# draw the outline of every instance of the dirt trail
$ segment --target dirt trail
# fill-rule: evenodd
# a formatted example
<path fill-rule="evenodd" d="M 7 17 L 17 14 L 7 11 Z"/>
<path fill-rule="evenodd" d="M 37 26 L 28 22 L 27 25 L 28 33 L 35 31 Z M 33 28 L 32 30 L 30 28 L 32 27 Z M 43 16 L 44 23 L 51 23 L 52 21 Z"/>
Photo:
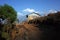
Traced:
<path fill-rule="evenodd" d="M 39 38 L 41 33 L 39 29 L 40 28 L 35 27 L 31 24 L 25 23 L 21 23 L 23 24 L 16 24 L 16 26 L 12 31 L 12 40 L 40 40 L 40 38 Z"/>

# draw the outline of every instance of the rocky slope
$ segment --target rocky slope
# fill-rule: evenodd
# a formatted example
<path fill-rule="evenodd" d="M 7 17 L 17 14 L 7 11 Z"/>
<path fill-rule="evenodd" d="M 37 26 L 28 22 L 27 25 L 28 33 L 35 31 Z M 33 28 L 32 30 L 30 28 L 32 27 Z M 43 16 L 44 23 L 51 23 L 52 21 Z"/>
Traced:
<path fill-rule="evenodd" d="M 40 29 L 36 27 L 31 24 L 28 24 L 26 21 L 24 24 L 24 22 L 21 24 L 16 24 L 16 25 L 12 31 L 11 34 L 12 40 L 40 40 L 41 33 L 43 33 L 39 30 Z"/>

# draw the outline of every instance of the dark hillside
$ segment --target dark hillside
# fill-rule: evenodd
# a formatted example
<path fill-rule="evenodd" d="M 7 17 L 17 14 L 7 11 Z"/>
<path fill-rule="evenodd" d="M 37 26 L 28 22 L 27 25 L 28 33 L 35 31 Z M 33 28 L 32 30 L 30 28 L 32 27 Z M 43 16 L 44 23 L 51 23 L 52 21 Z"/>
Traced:
<path fill-rule="evenodd" d="M 60 12 L 56 12 L 58 13 L 51 13 L 46 16 L 42 17 L 29 21 L 30 24 L 35 24 L 37 28 L 38 27 L 41 31 L 44 31 L 41 37 L 41 40 L 56 40 L 60 39 L 59 37 L 60 35 Z"/>

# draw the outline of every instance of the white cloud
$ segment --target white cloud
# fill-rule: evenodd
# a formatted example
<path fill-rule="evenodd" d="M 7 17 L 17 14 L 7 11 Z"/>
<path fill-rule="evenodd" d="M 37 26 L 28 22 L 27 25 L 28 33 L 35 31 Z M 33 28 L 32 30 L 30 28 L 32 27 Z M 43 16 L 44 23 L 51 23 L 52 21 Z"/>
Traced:
<path fill-rule="evenodd" d="M 22 11 L 25 12 L 32 13 L 33 12 L 38 13 L 40 12 L 30 8 L 27 8 Z"/>
<path fill-rule="evenodd" d="M 55 10 L 49 10 L 48 13 L 57 13 L 57 11 Z"/>
<path fill-rule="evenodd" d="M 34 12 L 36 11 L 33 9 L 28 8 L 23 10 L 25 12 L 31 12 L 29 13 Z"/>
<path fill-rule="evenodd" d="M 24 16 L 23 13 L 17 12 L 17 16 Z"/>

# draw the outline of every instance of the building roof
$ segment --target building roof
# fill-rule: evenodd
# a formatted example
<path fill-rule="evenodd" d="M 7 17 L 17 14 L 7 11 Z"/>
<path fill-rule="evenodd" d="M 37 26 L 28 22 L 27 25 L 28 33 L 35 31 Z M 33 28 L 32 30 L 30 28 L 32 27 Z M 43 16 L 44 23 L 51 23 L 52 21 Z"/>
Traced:
<path fill-rule="evenodd" d="M 40 14 L 33 12 L 34 13 L 29 13 L 31 14 L 25 16 L 28 18 L 28 16 L 31 17 L 40 17 Z"/>
<path fill-rule="evenodd" d="M 39 15 L 41 14 L 37 13 L 34 12 L 29 15 L 34 14 L 41 16 Z"/>

